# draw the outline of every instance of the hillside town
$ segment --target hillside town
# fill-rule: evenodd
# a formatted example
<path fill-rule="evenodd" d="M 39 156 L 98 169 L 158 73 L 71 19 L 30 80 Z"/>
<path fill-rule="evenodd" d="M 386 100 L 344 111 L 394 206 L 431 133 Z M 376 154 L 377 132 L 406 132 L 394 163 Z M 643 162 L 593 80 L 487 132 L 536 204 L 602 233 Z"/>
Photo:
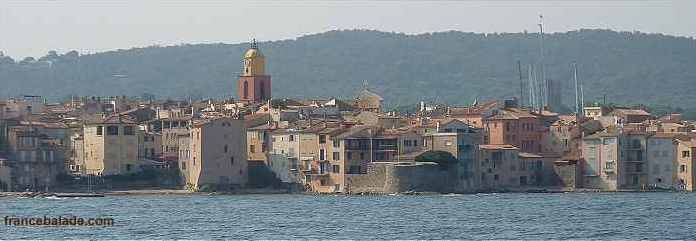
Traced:
<path fill-rule="evenodd" d="M 349 99 L 327 98 L 306 99 L 272 98 L 271 75 L 265 71 L 266 60 L 255 41 L 244 55 L 235 98 L 195 100 L 160 100 L 118 96 L 98 96 L 76 97 L 61 103 L 52 103 L 40 96 L 21 96 L 0 101 L 0 190 L 17 192 L 66 190 L 91 192 L 108 190 L 146 188 L 168 188 L 202 192 L 239 190 L 251 188 L 271 188 L 313 193 L 337 193 L 350 194 L 423 192 L 446 193 L 566 191 L 693 191 L 696 178 L 696 121 L 685 120 L 677 113 L 657 117 L 643 109 L 595 103 L 587 104 L 583 101 L 573 114 L 559 114 L 556 105 L 560 104 L 560 91 L 555 91 L 553 82 L 547 83 L 548 101 L 530 105 L 524 93 L 502 100 L 477 101 L 465 107 L 421 102 L 413 113 L 401 113 L 385 110 L 383 98 L 364 82 L 362 90 Z"/>

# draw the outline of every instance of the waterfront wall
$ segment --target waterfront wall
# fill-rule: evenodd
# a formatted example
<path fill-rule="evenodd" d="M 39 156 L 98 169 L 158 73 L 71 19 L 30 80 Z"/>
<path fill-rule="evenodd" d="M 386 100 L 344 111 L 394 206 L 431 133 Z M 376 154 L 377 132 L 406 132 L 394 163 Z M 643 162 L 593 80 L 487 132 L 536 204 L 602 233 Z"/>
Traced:
<path fill-rule="evenodd" d="M 558 181 L 556 184 L 561 187 L 568 188 L 573 188 L 573 189 L 581 187 L 582 183 L 582 173 L 579 165 L 577 160 L 568 160 L 564 161 L 559 161 L 555 162 L 553 168 L 558 177 Z"/>
<path fill-rule="evenodd" d="M 353 194 L 358 193 L 392 193 L 415 192 L 451 192 L 454 185 L 451 180 L 455 180 L 456 175 L 452 171 L 442 170 L 437 163 L 423 162 L 404 162 L 400 163 L 392 162 L 377 162 L 369 165 L 367 174 L 355 175 L 346 175 L 346 183 L 348 188 L 347 193 Z"/>

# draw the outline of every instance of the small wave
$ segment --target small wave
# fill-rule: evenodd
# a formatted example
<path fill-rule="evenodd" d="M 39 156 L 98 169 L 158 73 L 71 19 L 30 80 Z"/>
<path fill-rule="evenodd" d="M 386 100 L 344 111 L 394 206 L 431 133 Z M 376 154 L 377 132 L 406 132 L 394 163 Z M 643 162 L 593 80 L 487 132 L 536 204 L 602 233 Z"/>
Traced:
<path fill-rule="evenodd" d="M 63 198 L 54 196 L 47 196 L 49 197 L 45 197 L 45 199 L 59 200 L 63 200 L 67 198 Z"/>

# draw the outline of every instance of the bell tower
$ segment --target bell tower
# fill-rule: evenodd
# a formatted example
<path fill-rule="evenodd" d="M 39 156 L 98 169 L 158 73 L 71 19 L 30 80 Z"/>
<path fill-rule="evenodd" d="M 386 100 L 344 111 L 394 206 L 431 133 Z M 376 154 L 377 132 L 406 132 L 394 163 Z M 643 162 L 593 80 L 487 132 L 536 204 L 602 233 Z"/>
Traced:
<path fill-rule="evenodd" d="M 271 98 L 271 76 L 265 74 L 265 57 L 261 52 L 255 39 L 254 39 L 251 44 L 250 48 L 245 53 L 243 57 L 243 68 L 238 81 L 238 96 L 240 100 L 250 102 L 260 102 L 268 100 Z"/>

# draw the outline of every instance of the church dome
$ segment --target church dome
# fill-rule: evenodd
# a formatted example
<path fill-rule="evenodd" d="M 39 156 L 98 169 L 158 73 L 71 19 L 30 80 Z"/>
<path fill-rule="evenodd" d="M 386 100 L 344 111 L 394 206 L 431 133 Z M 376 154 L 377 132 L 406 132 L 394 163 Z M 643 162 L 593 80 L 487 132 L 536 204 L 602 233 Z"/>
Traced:
<path fill-rule="evenodd" d="M 244 55 L 245 60 L 246 59 L 253 58 L 264 57 L 260 50 L 256 48 L 249 48 Z"/>

